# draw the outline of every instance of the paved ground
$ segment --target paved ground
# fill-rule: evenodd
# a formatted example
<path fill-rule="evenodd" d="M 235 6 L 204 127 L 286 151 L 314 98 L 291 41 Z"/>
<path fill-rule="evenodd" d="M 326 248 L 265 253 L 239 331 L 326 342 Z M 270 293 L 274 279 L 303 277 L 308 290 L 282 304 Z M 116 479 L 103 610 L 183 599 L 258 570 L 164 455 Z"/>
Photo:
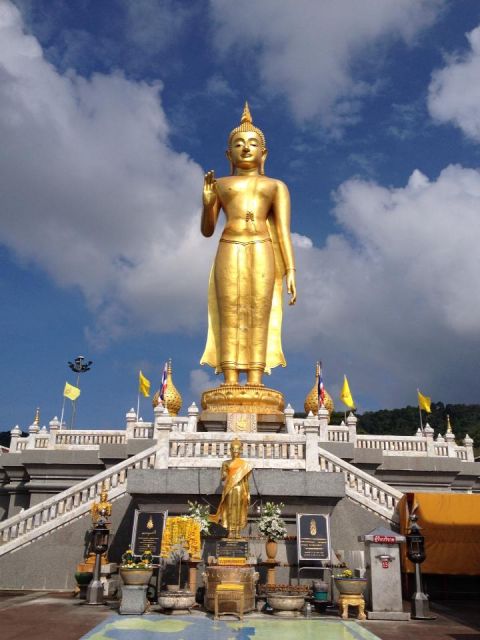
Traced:
<path fill-rule="evenodd" d="M 383 640 L 480 640 L 480 605 L 475 602 L 432 603 L 432 611 L 438 618 L 433 621 L 412 621 L 407 623 L 374 621 L 366 621 L 357 626 L 350 623 L 343 625 L 338 617 L 333 614 L 321 620 L 322 625 L 314 626 L 318 621 L 314 619 L 304 626 L 302 619 L 288 622 L 257 614 L 246 616 L 243 627 L 224 617 L 225 624 L 214 627 L 208 618 L 199 613 L 183 619 L 188 623 L 183 634 L 161 632 L 162 640 L 181 637 L 201 639 L 207 629 L 214 629 L 215 633 L 209 632 L 210 638 L 235 637 L 245 639 L 253 637 L 259 640 L 267 634 L 277 639 L 302 636 L 302 640 L 308 640 L 313 629 L 316 637 L 326 640 L 335 640 L 336 636 L 345 639 L 372 639 L 372 634 Z M 139 628 L 128 630 L 128 626 L 134 627 L 134 618 L 129 616 L 117 616 L 116 606 L 87 607 L 69 594 L 47 593 L 43 592 L 19 593 L 0 592 L 0 640 L 78 640 L 84 636 L 102 638 L 152 638 L 153 623 L 167 619 L 156 614 L 141 617 L 144 623 L 145 636 Z M 107 635 L 90 633 L 97 625 L 108 623 Z M 291 624 L 301 625 L 301 632 L 292 634 Z M 225 636 L 222 630 L 228 628 L 230 634 Z M 112 623 L 119 631 L 112 630 Z"/>

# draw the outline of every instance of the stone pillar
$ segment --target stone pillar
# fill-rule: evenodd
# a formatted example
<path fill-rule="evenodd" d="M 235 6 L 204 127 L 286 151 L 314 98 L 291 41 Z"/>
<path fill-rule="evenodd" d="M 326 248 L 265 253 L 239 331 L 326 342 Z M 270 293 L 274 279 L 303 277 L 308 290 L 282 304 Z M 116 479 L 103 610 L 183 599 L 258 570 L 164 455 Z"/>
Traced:
<path fill-rule="evenodd" d="M 349 436 L 349 442 L 355 446 L 357 441 L 357 418 L 351 411 L 347 418 L 346 423 L 348 428 Z"/>
<path fill-rule="evenodd" d="M 127 441 L 134 438 L 134 431 L 136 424 L 138 418 L 134 409 L 135 408 L 131 408 L 126 414 L 126 439 Z"/>
<path fill-rule="evenodd" d="M 50 439 L 49 444 L 49 449 L 55 449 L 56 443 L 56 437 L 57 433 L 60 428 L 60 423 L 57 416 L 55 416 L 49 423 L 49 435 Z"/>
<path fill-rule="evenodd" d="M 473 446 L 473 440 L 467 433 L 463 441 L 464 445 L 466 449 L 467 459 L 467 461 L 471 462 L 475 461 L 474 457 Z"/>
<path fill-rule="evenodd" d="M 169 413 L 167 408 L 160 405 L 157 405 L 154 410 L 154 438 L 156 439 L 158 446 L 156 457 L 155 468 L 168 468 L 169 452 L 169 445 L 170 433 L 173 428 L 173 420 Z"/>
<path fill-rule="evenodd" d="M 288 434 L 295 434 L 293 417 L 294 419 L 294 410 L 290 404 L 288 404 L 284 411 L 285 418 L 285 422 L 286 430 Z"/>
<path fill-rule="evenodd" d="M 403 612 L 401 582 L 400 551 L 399 543 L 405 543 L 406 537 L 386 528 L 380 527 L 365 535 L 359 536 L 358 540 L 365 543 L 365 560 L 367 569 L 368 589 L 368 610 L 367 615 L 368 619 L 391 620 L 410 620 L 410 613 Z"/>
<path fill-rule="evenodd" d="M 193 402 L 188 409 L 188 423 L 187 430 L 189 433 L 193 433 L 197 431 L 197 426 L 199 410 L 195 402 Z"/>
<path fill-rule="evenodd" d="M 304 422 L 305 438 L 306 438 L 305 445 L 306 471 L 320 471 L 319 458 L 319 423 L 318 418 L 314 417 L 310 411 L 307 418 Z"/>
<path fill-rule="evenodd" d="M 328 442 L 328 432 L 329 414 L 327 409 L 323 406 L 321 406 L 318 411 L 319 433 L 319 438 L 320 442 Z"/>
<path fill-rule="evenodd" d="M 29 426 L 28 430 L 29 434 L 26 449 L 35 449 L 35 445 L 36 435 L 38 434 L 39 430 L 39 426 L 35 424 L 33 424 Z"/>
<path fill-rule="evenodd" d="M 435 455 L 434 444 L 434 429 L 427 423 L 424 429 L 424 433 L 426 440 L 427 456 L 430 457 Z"/>
<path fill-rule="evenodd" d="M 448 457 L 452 458 L 456 458 L 457 456 L 455 449 L 456 446 L 455 437 L 454 433 L 450 431 L 445 434 L 445 440 L 447 444 L 448 450 Z"/>
<path fill-rule="evenodd" d="M 17 453 L 17 443 L 18 441 L 21 437 L 21 430 L 20 428 L 17 424 L 11 431 L 10 452 L 13 453 Z"/>

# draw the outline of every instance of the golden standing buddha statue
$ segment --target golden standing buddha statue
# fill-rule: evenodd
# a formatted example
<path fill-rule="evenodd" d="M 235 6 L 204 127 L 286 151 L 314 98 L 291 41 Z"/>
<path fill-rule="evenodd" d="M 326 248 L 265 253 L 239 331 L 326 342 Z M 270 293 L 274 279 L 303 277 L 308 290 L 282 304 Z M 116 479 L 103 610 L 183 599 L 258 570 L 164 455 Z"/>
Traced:
<path fill-rule="evenodd" d="M 238 386 L 240 372 L 246 372 L 248 386 L 262 386 L 262 376 L 276 366 L 287 366 L 281 344 L 282 298 L 283 277 L 285 277 L 291 306 L 296 300 L 295 265 L 290 232 L 290 200 L 288 188 L 282 181 L 265 176 L 264 169 L 267 151 L 263 132 L 254 125 L 246 102 L 239 126 L 230 133 L 226 154 L 231 166 L 231 175 L 216 179 L 213 170 L 206 173 L 204 182 L 201 230 L 206 238 L 213 234 L 221 208 L 225 213 L 226 221 L 210 276 L 208 307 L 208 337 L 201 363 L 214 367 L 217 373 L 223 373 L 225 386 Z"/>
<path fill-rule="evenodd" d="M 222 495 L 217 511 L 215 515 L 210 516 L 211 522 L 220 523 L 228 532 L 228 538 L 240 538 L 242 529 L 246 528 L 248 508 L 250 504 L 249 477 L 252 470 L 252 466 L 240 457 L 242 445 L 240 440 L 236 439 L 232 441 L 230 449 L 231 453 L 231 459 L 224 462 L 221 469 L 221 478 L 224 483 Z"/>

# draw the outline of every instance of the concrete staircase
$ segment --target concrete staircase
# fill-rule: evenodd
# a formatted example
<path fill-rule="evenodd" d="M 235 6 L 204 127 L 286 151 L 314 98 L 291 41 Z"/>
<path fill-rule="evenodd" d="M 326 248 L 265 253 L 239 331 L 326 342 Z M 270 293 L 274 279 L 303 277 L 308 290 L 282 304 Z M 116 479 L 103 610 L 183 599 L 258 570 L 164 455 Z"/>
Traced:
<path fill-rule="evenodd" d="M 115 501 L 126 494 L 128 472 L 133 469 L 173 468 L 184 465 L 187 459 L 192 463 L 192 458 L 183 458 L 166 451 L 165 442 L 160 441 L 153 446 L 82 482 L 0 523 L 0 557 L 20 549 L 87 514 L 92 504 L 99 496 L 104 485 L 108 489 L 110 501 Z M 343 473 L 345 480 L 345 492 L 347 497 L 364 508 L 381 517 L 389 523 L 395 521 L 396 506 L 403 494 L 331 453 L 318 447 L 318 464 L 314 453 L 316 471 L 331 473 Z M 285 435 L 268 438 L 268 445 L 261 446 L 251 444 L 248 448 L 248 459 L 255 468 L 296 469 L 307 469 L 305 436 L 297 435 L 287 449 Z M 197 456 L 195 467 L 220 467 L 225 457 L 225 446 L 217 446 L 209 448 L 200 461 Z M 231 434 L 216 434 L 215 440 L 224 439 L 226 444 L 231 440 Z M 177 437 L 180 443 L 183 437 L 189 440 L 207 434 L 191 434 Z M 295 459 L 290 457 L 295 446 Z M 262 434 L 255 434 L 257 441 Z M 280 444 L 273 442 L 279 438 Z"/>

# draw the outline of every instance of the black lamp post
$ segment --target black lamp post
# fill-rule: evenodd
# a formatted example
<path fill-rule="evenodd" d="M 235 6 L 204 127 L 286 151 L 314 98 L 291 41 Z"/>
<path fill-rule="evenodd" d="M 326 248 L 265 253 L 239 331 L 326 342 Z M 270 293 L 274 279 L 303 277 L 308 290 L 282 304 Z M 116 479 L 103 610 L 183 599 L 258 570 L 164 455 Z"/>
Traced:
<path fill-rule="evenodd" d="M 409 531 L 406 535 L 407 552 L 407 556 L 410 561 L 415 564 L 415 575 L 416 589 L 412 597 L 411 604 L 411 616 L 413 619 L 426 620 L 431 620 L 436 618 L 430 615 L 428 596 L 423 591 L 422 578 L 420 566 L 422 562 L 426 559 L 425 546 L 425 538 L 421 533 L 421 529 L 417 523 L 418 516 L 413 514 L 409 516 L 410 524 Z"/>
<path fill-rule="evenodd" d="M 95 563 L 93 577 L 87 589 L 86 600 L 86 604 L 95 605 L 99 605 L 104 604 L 104 588 L 100 578 L 101 570 L 101 556 L 107 551 L 110 533 L 107 524 L 108 524 L 104 518 L 100 518 L 92 530 L 92 540 L 91 547 L 95 554 Z"/>
<path fill-rule="evenodd" d="M 73 372 L 78 374 L 77 375 L 76 385 L 79 389 L 80 374 L 86 372 L 90 370 L 93 363 L 93 361 L 86 361 L 84 356 L 80 356 L 76 357 L 73 362 L 68 361 L 68 366 Z M 76 412 L 76 400 L 74 400 L 73 403 L 72 415 L 70 428 L 73 429 L 74 424 L 74 420 Z"/>

